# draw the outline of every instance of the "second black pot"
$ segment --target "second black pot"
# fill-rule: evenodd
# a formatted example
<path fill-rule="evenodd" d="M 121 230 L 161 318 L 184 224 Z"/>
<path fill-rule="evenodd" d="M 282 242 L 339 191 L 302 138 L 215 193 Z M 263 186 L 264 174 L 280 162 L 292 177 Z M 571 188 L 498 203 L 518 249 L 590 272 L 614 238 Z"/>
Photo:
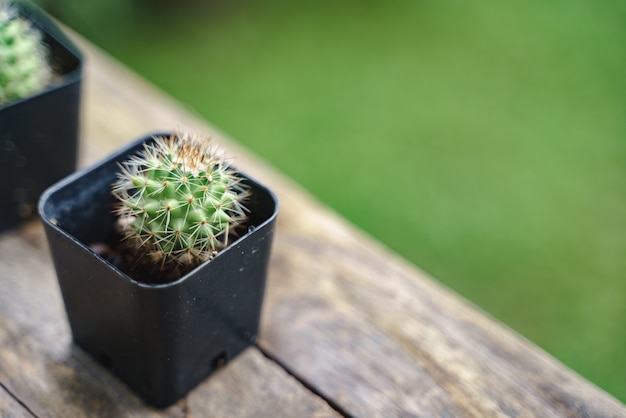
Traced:
<path fill-rule="evenodd" d="M 28 19 L 44 33 L 44 41 L 49 47 L 53 67 L 59 75 L 59 79 L 45 90 L 25 99 L 0 106 L 0 176 L 3 180 L 0 184 L 0 195 L 4 196 L 5 201 L 0 206 L 0 231 L 15 225 L 32 214 L 41 193 L 54 182 L 76 170 L 79 121 L 79 109 L 82 74 L 82 56 L 77 48 L 58 27 L 43 11 L 28 3 L 16 2 L 14 5 L 22 16 Z"/>

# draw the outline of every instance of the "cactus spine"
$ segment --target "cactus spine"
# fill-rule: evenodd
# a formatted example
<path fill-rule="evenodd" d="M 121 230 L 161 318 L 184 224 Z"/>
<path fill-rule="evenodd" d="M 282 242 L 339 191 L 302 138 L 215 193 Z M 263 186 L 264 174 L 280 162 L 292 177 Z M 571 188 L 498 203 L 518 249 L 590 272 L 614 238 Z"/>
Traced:
<path fill-rule="evenodd" d="M 113 194 L 118 198 L 118 226 L 124 236 L 125 247 L 133 247 L 134 258 L 143 260 L 153 270 L 183 274 L 204 261 L 211 258 L 221 249 L 225 248 L 236 229 L 246 220 L 244 201 L 248 196 L 248 189 L 230 166 L 229 162 L 208 138 L 193 137 L 183 132 L 167 137 L 155 137 L 153 143 L 146 144 L 141 152 L 121 164 L 117 182 L 113 184 Z"/>
<path fill-rule="evenodd" d="M 0 0 L 0 105 L 30 96 L 43 89 L 51 81 L 52 73 L 48 58 L 48 48 L 43 42 L 42 33 L 27 20 L 19 15 L 16 9 L 9 4 Z"/>

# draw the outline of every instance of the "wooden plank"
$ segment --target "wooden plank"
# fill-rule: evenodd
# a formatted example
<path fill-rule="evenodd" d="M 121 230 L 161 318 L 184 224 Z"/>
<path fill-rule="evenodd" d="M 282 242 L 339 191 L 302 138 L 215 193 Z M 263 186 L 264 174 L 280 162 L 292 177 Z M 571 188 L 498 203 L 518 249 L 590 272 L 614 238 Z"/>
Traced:
<path fill-rule="evenodd" d="M 234 367 L 229 370 L 225 369 L 218 371 L 219 375 L 206 381 L 202 390 L 195 390 L 186 400 L 187 410 L 191 412 L 190 416 L 205 416 L 210 410 L 210 416 L 221 417 L 237 416 L 242 417 L 265 417 L 269 418 L 282 417 L 340 417 L 338 413 L 331 409 L 328 404 L 320 400 L 311 401 L 311 394 L 295 378 L 288 376 L 284 370 L 272 361 L 268 367 L 268 360 L 257 350 L 249 349 L 236 361 L 240 363 L 239 367 Z M 233 403 L 233 397 L 238 400 Z"/>
<path fill-rule="evenodd" d="M 156 410 L 144 404 L 119 381 L 95 362 L 85 353 L 71 343 L 71 338 L 55 276 L 44 239 L 43 230 L 39 222 L 32 222 L 17 230 L 4 234 L 0 238 L 0 281 L 2 288 L 0 295 L 0 383 L 29 408 L 38 417 L 76 417 L 161 416 L 165 417 L 206 416 L 209 410 L 217 416 L 337 416 L 327 403 L 314 395 L 276 364 L 266 358 L 256 348 L 251 348 L 198 387 L 184 400 L 165 410 Z M 0 416 L 6 416 L 3 409 L 18 415 L 27 411 L 5 392 L 0 390 Z"/>
<path fill-rule="evenodd" d="M 7 418 L 32 418 L 33 416 L 29 411 L 1 386 L 0 387 L 0 417 Z"/>
<path fill-rule="evenodd" d="M 317 389 L 321 394 L 356 416 L 568 416 L 626 416 L 626 408 L 616 400 L 563 366 L 543 351 L 438 284 L 332 214 L 300 196 L 283 194 L 284 209 L 281 214 L 263 320 L 260 345 L 294 373 Z"/>

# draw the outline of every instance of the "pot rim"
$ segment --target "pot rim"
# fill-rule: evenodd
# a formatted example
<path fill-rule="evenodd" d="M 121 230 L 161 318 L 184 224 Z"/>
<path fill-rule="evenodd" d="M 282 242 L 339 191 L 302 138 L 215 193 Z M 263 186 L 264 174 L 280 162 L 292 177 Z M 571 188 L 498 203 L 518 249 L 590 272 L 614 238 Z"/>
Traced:
<path fill-rule="evenodd" d="M 274 207 L 271 215 L 257 225 L 240 236 L 225 248 L 219 251 L 215 257 L 204 262 L 176 280 L 165 283 L 148 283 L 136 280 L 132 278 L 119 268 L 91 249 L 82 241 L 55 223 L 53 219 L 46 216 L 45 203 L 56 193 L 82 178 L 97 170 L 104 165 L 129 153 L 133 149 L 157 136 L 171 135 L 171 133 L 157 132 L 159 133 L 149 133 L 131 142 L 93 164 L 87 167 L 78 170 L 53 184 L 42 193 L 38 203 L 38 212 L 41 219 L 46 225 L 74 242 L 85 251 L 89 252 L 111 268 L 120 276 L 132 283 L 140 287 L 154 289 L 162 289 L 177 286 L 184 282 L 198 271 L 227 252 L 235 250 L 237 244 L 247 238 L 254 232 L 262 229 L 274 222 L 279 211 L 279 201 L 276 194 L 269 188 L 248 175 L 244 172 L 237 169 L 237 174 L 254 183 L 255 187 L 263 190 L 271 198 Z"/>

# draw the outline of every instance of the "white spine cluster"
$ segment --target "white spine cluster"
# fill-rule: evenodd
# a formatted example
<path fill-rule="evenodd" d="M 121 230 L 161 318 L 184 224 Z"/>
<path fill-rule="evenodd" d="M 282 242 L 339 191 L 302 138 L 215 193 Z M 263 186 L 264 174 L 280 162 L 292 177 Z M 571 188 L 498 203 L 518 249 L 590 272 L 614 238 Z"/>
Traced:
<path fill-rule="evenodd" d="M 248 189 L 232 169 L 229 162 L 208 138 L 195 138 L 183 132 L 169 137 L 155 137 L 153 143 L 145 145 L 143 151 L 124 162 L 118 175 L 118 180 L 113 186 L 113 193 L 119 201 L 118 222 L 127 242 L 137 247 L 139 255 L 148 255 L 150 259 L 163 265 L 196 265 L 212 257 L 221 249 L 227 246 L 234 230 L 246 220 L 244 201 L 248 196 Z"/>

